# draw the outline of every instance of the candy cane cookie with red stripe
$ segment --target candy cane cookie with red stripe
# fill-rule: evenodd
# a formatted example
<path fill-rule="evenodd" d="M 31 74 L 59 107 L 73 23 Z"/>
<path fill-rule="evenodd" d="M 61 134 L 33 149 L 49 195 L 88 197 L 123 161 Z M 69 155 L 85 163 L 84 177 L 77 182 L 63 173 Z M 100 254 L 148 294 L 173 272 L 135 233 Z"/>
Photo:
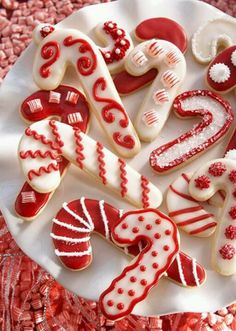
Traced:
<path fill-rule="evenodd" d="M 159 147 L 152 152 L 149 159 L 152 169 L 159 174 L 163 174 L 169 171 L 175 170 L 177 167 L 182 166 L 188 162 L 192 161 L 196 156 L 207 151 L 211 147 L 218 142 L 228 133 L 234 117 L 232 108 L 228 101 L 227 101 L 218 95 L 208 90 L 195 90 L 182 93 L 174 100 L 173 107 L 174 111 L 177 116 L 182 118 L 197 117 L 201 117 L 202 121 L 196 125 L 189 131 L 181 135 L 177 138 Z"/>
<path fill-rule="evenodd" d="M 146 246 L 141 251 L 123 270 L 121 274 L 115 278 L 109 286 L 101 295 L 99 301 L 102 313 L 109 319 L 116 320 L 124 317 L 132 312 L 133 308 L 147 297 L 150 290 L 157 285 L 159 280 L 168 269 L 179 251 L 179 235 L 176 225 L 165 215 L 158 210 L 151 209 L 141 210 L 128 212 L 122 216 L 119 223 L 115 225 L 112 231 L 112 236 L 115 243 L 122 247 L 127 247 L 130 245 L 138 243 L 142 240 L 146 242 Z"/>
<path fill-rule="evenodd" d="M 89 112 L 89 107 L 85 97 L 80 91 L 70 86 L 60 85 L 57 89 L 50 91 L 43 90 L 37 91 L 25 99 L 21 105 L 20 110 L 20 114 L 26 122 L 33 122 L 48 118 L 59 118 L 61 121 L 79 129 L 84 132 L 88 131 L 90 115 Z M 40 193 L 36 191 L 30 186 L 28 182 L 25 182 L 18 195 L 15 202 L 15 210 L 18 215 L 26 220 L 30 221 L 37 217 L 44 209 L 52 196 L 54 192 L 46 193 Z M 64 176 L 69 165 L 69 161 L 68 161 L 62 157 L 58 158 L 59 166 L 59 170 L 62 177 Z"/>
<path fill-rule="evenodd" d="M 176 96 L 177 92 L 183 81 L 186 73 L 186 61 L 181 51 L 172 43 L 162 40 L 156 40 L 154 39 L 140 44 L 133 49 L 128 56 L 125 63 L 126 69 L 131 75 L 139 76 L 147 72 L 152 68 L 156 68 L 158 71 L 158 75 L 150 87 L 138 112 L 135 122 L 135 127 L 141 140 L 146 141 L 151 141 L 156 138 L 164 126 L 169 114 L 173 100 Z"/>
<path fill-rule="evenodd" d="M 37 45 L 37 49 L 33 69 L 33 76 L 36 83 L 41 89 L 52 90 L 58 87 L 62 80 L 69 65 L 72 65 L 78 75 L 78 79 L 83 88 L 85 94 L 89 101 L 91 108 L 94 112 L 104 131 L 110 140 L 117 153 L 125 157 L 131 157 L 137 154 L 140 149 L 140 142 L 126 111 L 116 90 L 108 69 L 101 53 L 99 49 L 91 39 L 81 32 L 75 29 L 59 28 L 47 24 L 37 26 L 33 34 L 34 40 Z"/>
<path fill-rule="evenodd" d="M 124 211 L 115 208 L 103 201 L 82 198 L 68 203 L 64 203 L 62 207 L 53 220 L 51 235 L 54 245 L 56 254 L 60 260 L 66 267 L 75 271 L 85 269 L 92 261 L 92 248 L 90 238 L 93 233 L 96 233 L 112 243 L 114 243 L 111 235 L 113 227 L 118 223 Z M 182 286 L 189 287 L 193 287 L 200 286 L 205 280 L 206 276 L 204 268 L 193 258 L 180 251 L 176 258 L 168 269 L 165 276 Z M 145 246 L 145 242 L 122 248 L 125 253 L 133 257 L 137 255 Z"/>
<path fill-rule="evenodd" d="M 101 23 L 97 25 L 95 29 L 95 33 L 98 38 L 106 47 L 102 48 L 100 46 L 100 50 L 111 74 L 115 74 L 123 69 L 125 60 L 130 51 L 133 49 L 133 43 L 131 38 L 128 32 L 122 28 L 118 26 L 116 22 L 110 21 L 106 21 L 105 23 Z"/>
<path fill-rule="evenodd" d="M 216 56 L 219 50 L 226 49 L 236 44 L 236 37 L 235 33 L 236 25 L 236 19 L 227 15 L 215 18 L 208 21 L 199 27 L 197 31 L 194 34 L 192 40 L 192 50 L 193 54 L 197 61 L 203 64 L 207 64 L 211 62 Z"/>
<path fill-rule="evenodd" d="M 53 191 L 59 186 L 61 179 L 59 168 L 58 157 L 62 156 L 69 161 L 99 181 L 105 186 L 113 190 L 122 197 L 138 207 L 146 208 L 151 207 L 156 208 L 162 203 L 162 195 L 159 189 L 152 184 L 147 178 L 141 175 L 127 164 L 121 159 L 107 149 L 100 143 L 94 140 L 80 130 L 74 128 L 66 124 L 51 120 L 43 120 L 33 124 L 27 128 L 19 144 L 19 157 L 24 176 L 29 184 L 37 191 L 43 193 L 47 193 Z"/>
<path fill-rule="evenodd" d="M 190 235 L 201 237 L 207 237 L 211 235 L 215 230 L 217 223 L 214 215 L 208 212 L 204 209 L 203 205 L 194 199 L 189 193 L 188 186 L 193 173 L 184 173 L 176 179 L 169 187 L 166 197 L 166 201 L 168 212 L 169 217 L 175 222 L 178 228 L 186 232 Z"/>
<path fill-rule="evenodd" d="M 220 213 L 214 239 L 214 243 L 212 249 L 212 263 L 215 270 L 221 274 L 227 276 L 233 275 L 236 271 L 236 185 L 236 165 L 235 160 L 224 158 L 210 161 L 195 172 L 190 181 L 189 188 L 190 193 L 197 201 L 205 201 L 214 195 L 217 191 L 222 190 L 224 191 L 226 195 L 223 206 Z"/>

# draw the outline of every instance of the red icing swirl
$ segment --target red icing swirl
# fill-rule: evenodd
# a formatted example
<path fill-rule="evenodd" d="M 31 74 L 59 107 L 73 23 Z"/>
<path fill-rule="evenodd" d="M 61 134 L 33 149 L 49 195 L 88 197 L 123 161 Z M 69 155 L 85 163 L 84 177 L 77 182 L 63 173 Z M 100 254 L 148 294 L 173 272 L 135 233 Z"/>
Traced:
<path fill-rule="evenodd" d="M 51 72 L 50 67 L 50 66 L 56 62 L 60 55 L 60 47 L 58 42 L 54 41 L 50 41 L 43 45 L 43 46 L 41 50 L 41 57 L 46 60 L 50 60 L 48 61 L 40 67 L 40 73 L 41 77 L 46 78 L 48 78 L 49 77 Z"/>

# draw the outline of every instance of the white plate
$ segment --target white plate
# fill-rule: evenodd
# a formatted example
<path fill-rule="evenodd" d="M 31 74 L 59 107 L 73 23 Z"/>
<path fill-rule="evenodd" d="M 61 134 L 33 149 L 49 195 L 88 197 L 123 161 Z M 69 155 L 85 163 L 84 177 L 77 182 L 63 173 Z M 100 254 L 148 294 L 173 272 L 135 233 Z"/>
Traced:
<path fill-rule="evenodd" d="M 97 237 L 93 238 L 94 258 L 92 265 L 86 270 L 81 272 L 71 272 L 63 267 L 54 254 L 51 240 L 49 236 L 52 218 L 65 200 L 68 202 L 81 196 L 103 199 L 113 205 L 128 210 L 134 208 L 100 186 L 95 186 L 93 181 L 82 174 L 75 167 L 71 167 L 62 184 L 43 213 L 32 223 L 22 223 L 14 214 L 13 206 L 16 195 L 23 183 L 23 179 L 16 156 L 18 142 L 26 126 L 18 114 L 18 108 L 23 99 L 37 89 L 32 80 L 32 65 L 35 49 L 32 44 L 17 62 L 4 81 L 0 91 L 0 130 L 1 134 L 0 147 L 0 184 L 1 208 L 7 221 L 8 226 L 16 241 L 23 251 L 55 277 L 62 285 L 79 295 L 91 299 L 97 300 L 100 294 L 121 270 L 128 260 L 125 256 L 103 240 Z M 164 314 L 174 312 L 195 311 L 212 311 L 231 303 L 236 299 L 236 276 L 224 278 L 212 270 L 209 262 L 210 256 L 211 239 L 203 239 L 191 238 L 181 233 L 181 249 L 189 254 L 196 257 L 198 261 L 204 265 L 207 271 L 208 279 L 202 287 L 194 289 L 182 288 L 166 279 L 161 280 L 158 286 L 154 288 L 146 300 L 138 305 L 133 312 L 144 315 Z M 133 31 L 136 25 L 145 19 L 155 16 L 166 16 L 177 21 L 185 27 L 189 38 L 202 23 L 211 18 L 222 15 L 220 11 L 202 2 L 191 0 L 121 0 L 119 1 L 85 8 L 69 17 L 60 24 L 62 26 L 76 28 L 93 36 L 91 32 L 98 22 L 108 20 L 114 20 L 129 31 Z M 149 178 L 164 192 L 170 183 L 181 173 L 182 169 L 169 175 L 159 177 L 152 172 L 148 164 L 148 155 L 154 148 L 175 137 L 193 125 L 192 121 L 180 121 L 171 115 L 162 133 L 156 141 L 150 144 L 143 144 L 141 153 L 129 162 L 134 167 Z M 187 78 L 181 91 L 204 87 L 203 77 L 205 68 L 195 62 L 189 49 L 186 55 L 188 70 Z M 193 169 L 208 160 L 222 155 L 228 139 L 223 142 L 183 169 L 186 170 Z M 142 90 L 138 93 L 123 99 L 132 120 L 146 90 Z M 111 147 L 103 135 L 98 124 L 93 117 L 90 132 L 91 136 L 103 142 L 106 147 Z M 70 76 L 63 81 L 77 85 L 76 76 Z M 161 210 L 165 211 L 164 205 Z"/>

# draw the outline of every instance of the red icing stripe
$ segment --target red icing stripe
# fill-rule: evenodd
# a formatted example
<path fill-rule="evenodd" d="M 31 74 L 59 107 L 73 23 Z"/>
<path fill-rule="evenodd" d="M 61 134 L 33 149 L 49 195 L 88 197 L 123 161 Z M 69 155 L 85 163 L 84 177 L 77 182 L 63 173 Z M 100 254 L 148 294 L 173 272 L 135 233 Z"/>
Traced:
<path fill-rule="evenodd" d="M 40 157 L 44 159 L 48 157 L 49 157 L 54 160 L 57 158 L 57 155 L 56 155 L 50 151 L 43 152 L 40 150 L 38 150 L 34 152 L 32 150 L 28 150 L 24 152 L 22 150 L 20 153 L 20 158 L 24 159 L 28 158 L 32 158 L 34 159 L 38 157 Z"/>
<path fill-rule="evenodd" d="M 183 193 L 178 191 L 171 185 L 170 184 L 170 189 L 176 194 L 181 197 L 187 200 L 194 202 L 196 202 L 196 200 L 189 195 Z"/>
<path fill-rule="evenodd" d="M 147 178 L 143 176 L 141 176 L 141 180 L 142 194 L 142 199 L 143 207 L 144 209 L 149 207 L 149 199 L 148 194 L 150 191 L 150 189 L 148 187 L 149 182 Z"/>
<path fill-rule="evenodd" d="M 190 179 L 188 178 L 187 174 L 183 173 L 181 175 L 185 180 L 187 183 L 190 183 Z"/>
<path fill-rule="evenodd" d="M 211 222 L 213 223 L 208 224 L 197 229 L 190 232 L 189 233 L 190 235 L 194 235 L 198 233 L 203 232 L 208 229 L 216 226 L 218 224 L 215 222 Z"/>
<path fill-rule="evenodd" d="M 107 184 L 106 173 L 104 157 L 103 146 L 101 143 L 97 142 L 97 150 L 98 158 L 97 158 L 99 166 L 99 176 L 102 180 L 103 184 L 105 185 Z"/>
<path fill-rule="evenodd" d="M 121 189 L 121 195 L 123 198 L 126 194 L 128 190 L 127 191 L 127 187 L 126 184 L 128 183 L 127 174 L 126 170 L 125 169 L 126 164 L 125 161 L 119 158 L 118 161 L 120 165 L 120 175 L 121 181 L 120 185 Z"/>
<path fill-rule="evenodd" d="M 171 217 L 184 214 L 189 213 L 195 212 L 196 211 L 204 209 L 199 205 L 200 206 L 186 208 L 184 209 L 177 210 L 173 212 L 170 212 L 169 215 Z"/>
<path fill-rule="evenodd" d="M 192 224 L 202 220 L 204 220 L 208 218 L 215 216 L 211 214 L 206 214 L 204 215 L 198 216 L 191 219 L 186 220 L 188 221 L 181 222 L 176 225 L 180 226 L 184 226 Z M 216 226 L 216 223 L 215 224 Z"/>
<path fill-rule="evenodd" d="M 59 166 L 60 165 L 51 163 L 46 167 L 41 167 L 37 170 L 30 170 L 28 173 L 28 177 L 30 181 L 31 181 L 34 176 L 36 176 L 40 177 L 42 174 L 47 173 L 49 174 L 50 173 L 54 171 L 58 171 L 59 170 Z"/>
<path fill-rule="evenodd" d="M 80 130 L 75 130 L 74 133 L 76 147 L 75 151 L 78 156 L 77 156 L 76 160 L 80 168 L 83 169 L 83 161 L 85 158 L 83 154 L 84 147 L 81 141 L 82 141 L 81 135 L 80 134 Z"/>

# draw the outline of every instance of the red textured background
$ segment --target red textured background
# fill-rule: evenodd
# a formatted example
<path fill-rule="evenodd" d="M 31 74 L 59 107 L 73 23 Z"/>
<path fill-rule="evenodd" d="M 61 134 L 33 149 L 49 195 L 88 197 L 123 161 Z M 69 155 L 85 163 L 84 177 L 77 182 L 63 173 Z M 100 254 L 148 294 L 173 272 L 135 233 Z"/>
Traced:
<path fill-rule="evenodd" d="M 96 302 L 92 302 L 76 296 L 63 288 L 47 273 L 25 255 L 17 246 L 7 229 L 4 219 L 0 215 L 0 327 L 2 331 L 77 331 L 98 330 L 129 331 L 133 330 L 174 331 L 208 331 L 212 330 L 219 331 L 236 330 L 236 303 L 215 313 L 193 314 L 186 313 L 165 316 L 161 318 L 157 317 L 148 318 L 131 315 L 124 319 L 115 323 L 105 319 L 102 315 Z M 16 60 L 31 40 L 31 34 L 34 27 L 40 22 L 47 22 L 53 24 L 58 22 L 76 10 L 86 5 L 110 1 L 88 0 L 31 0 L 27 1 L 5 0 L 0 0 L 0 83 Z M 236 0 L 213 0 L 208 2 L 235 17 L 236 13 Z"/>

